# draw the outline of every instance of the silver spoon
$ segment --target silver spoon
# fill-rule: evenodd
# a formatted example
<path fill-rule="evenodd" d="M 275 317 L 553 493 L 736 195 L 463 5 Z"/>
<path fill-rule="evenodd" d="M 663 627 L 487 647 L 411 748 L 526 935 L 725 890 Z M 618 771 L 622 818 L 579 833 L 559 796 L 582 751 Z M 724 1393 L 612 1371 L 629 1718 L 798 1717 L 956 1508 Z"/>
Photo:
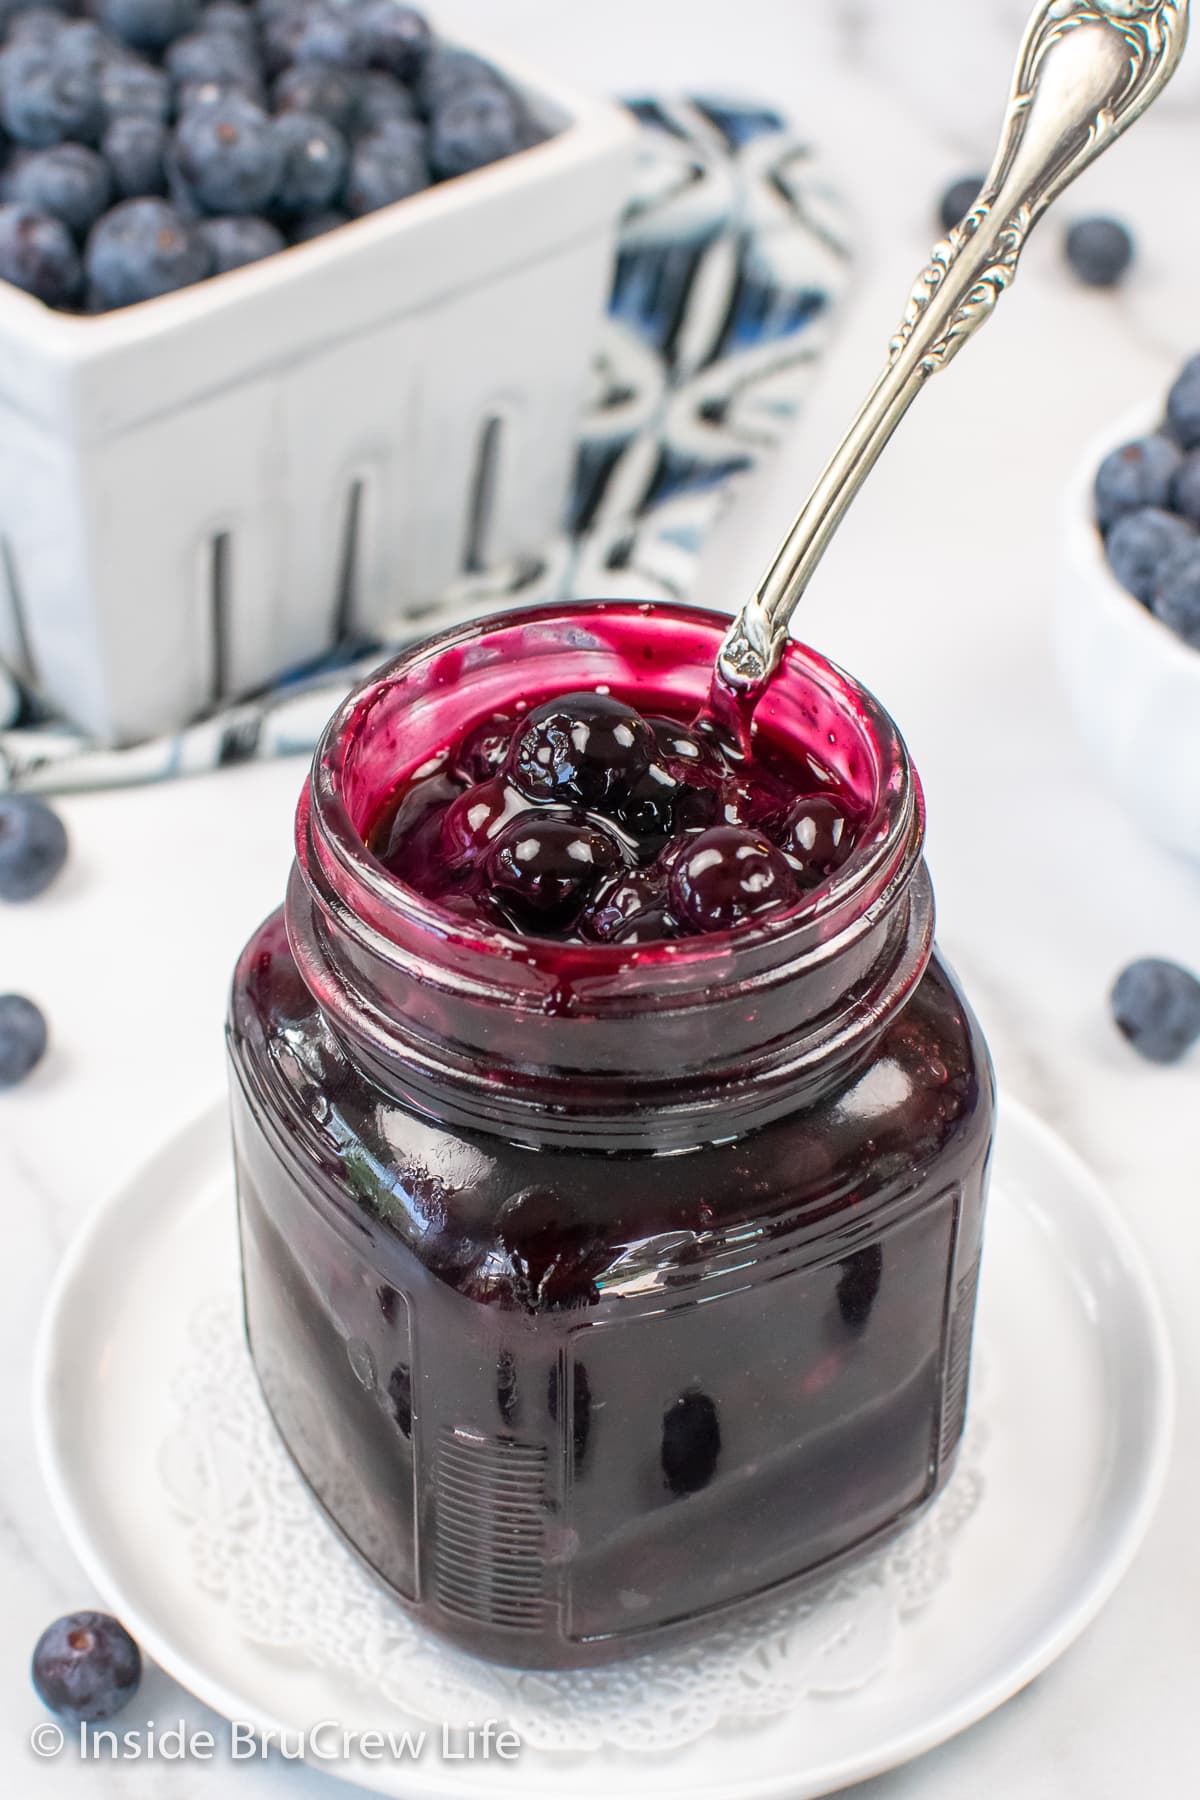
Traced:
<path fill-rule="evenodd" d="M 994 165 L 973 210 L 935 249 L 915 285 L 884 370 L 827 466 L 755 592 L 734 619 L 717 658 L 718 683 L 751 700 L 775 670 L 786 643 L 790 618 L 853 499 L 928 377 L 943 369 L 985 321 L 1015 276 L 1020 255 L 1033 225 L 1054 199 L 1146 109 L 1162 90 L 1178 65 L 1187 37 L 1188 0 L 1044 0 L 1026 30 Z"/>

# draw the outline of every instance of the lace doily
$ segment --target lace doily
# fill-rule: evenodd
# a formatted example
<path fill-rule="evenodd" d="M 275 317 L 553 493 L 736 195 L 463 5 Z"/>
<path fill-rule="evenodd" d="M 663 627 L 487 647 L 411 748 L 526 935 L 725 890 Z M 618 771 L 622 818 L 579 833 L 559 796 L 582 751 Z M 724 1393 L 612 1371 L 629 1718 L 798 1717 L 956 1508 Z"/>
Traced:
<path fill-rule="evenodd" d="M 202 1305 L 189 1323 L 187 1359 L 174 1378 L 177 1425 L 160 1447 L 160 1470 L 173 1508 L 186 1524 L 194 1578 L 206 1593 L 224 1604 L 243 1639 L 338 1673 L 403 1712 L 455 1728 L 486 1717 L 504 1721 L 532 1748 L 579 1753 L 611 1745 L 637 1752 L 672 1750 L 719 1727 L 747 1726 L 791 1712 L 809 1697 L 854 1694 L 884 1671 L 897 1653 L 906 1623 L 929 1605 L 948 1578 L 954 1540 L 980 1504 L 986 1429 L 979 1419 L 977 1383 L 957 1470 L 947 1490 L 917 1524 L 879 1553 L 796 1600 L 768 1604 L 692 1644 L 581 1672 L 545 1673 L 497 1668 L 449 1648 L 416 1623 L 375 1584 L 326 1522 L 292 1463 L 263 1404 L 235 1305 L 224 1299 Z"/>

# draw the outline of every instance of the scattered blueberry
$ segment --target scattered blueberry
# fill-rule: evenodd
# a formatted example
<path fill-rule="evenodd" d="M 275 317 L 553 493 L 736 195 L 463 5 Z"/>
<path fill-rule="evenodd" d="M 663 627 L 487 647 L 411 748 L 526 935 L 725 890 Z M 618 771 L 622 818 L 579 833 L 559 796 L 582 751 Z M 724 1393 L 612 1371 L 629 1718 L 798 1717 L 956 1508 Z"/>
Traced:
<path fill-rule="evenodd" d="M 415 9 L 392 0 L 366 0 L 360 15 L 371 67 L 388 72 L 409 84 L 417 78 L 432 47 L 432 33 L 424 16 Z"/>
<path fill-rule="evenodd" d="M 324 211 L 337 202 L 345 183 L 348 163 L 348 152 L 344 138 L 330 122 L 316 115 L 289 111 L 274 121 L 275 134 L 283 149 L 283 168 L 274 192 L 276 206 L 284 215 L 303 215 Z"/>
<path fill-rule="evenodd" d="M 182 116 L 174 138 L 175 165 L 185 189 L 201 209 L 213 214 L 260 213 L 271 203 L 283 170 L 284 148 L 268 115 L 251 102 L 234 94 L 210 105 L 194 106 Z"/>
<path fill-rule="evenodd" d="M 1179 1061 L 1200 1038 L 1200 980 L 1176 963 L 1160 959 L 1142 959 L 1125 968 L 1112 990 L 1111 1007 L 1118 1029 L 1141 1055 L 1152 1061 L 1167 1064 Z"/>
<path fill-rule="evenodd" d="M 57 218 L 76 234 L 84 234 L 109 204 L 112 194 L 112 178 L 104 157 L 82 144 L 66 143 L 30 152 L 13 162 L 3 180 L 3 197 Z"/>
<path fill-rule="evenodd" d="M 200 12 L 199 0 L 99 0 L 98 13 L 102 22 L 118 38 L 135 49 L 161 50 L 194 27 Z"/>
<path fill-rule="evenodd" d="M 1133 260 L 1134 246 L 1130 233 L 1119 221 L 1109 218 L 1097 217 L 1078 221 L 1069 228 L 1065 241 L 1067 259 L 1077 276 L 1087 285 L 1103 288 L 1115 286 L 1128 270 Z"/>
<path fill-rule="evenodd" d="M 288 68 L 278 76 L 272 90 L 272 105 L 276 114 L 297 111 L 326 117 L 342 134 L 348 134 L 357 123 L 362 122 L 360 111 L 360 93 L 355 77 L 345 72 L 315 64 Z"/>
<path fill-rule="evenodd" d="M 480 87 L 457 91 L 439 105 L 429 126 L 429 165 L 437 178 L 448 179 L 471 172 L 515 153 L 522 145 L 521 114 L 514 97 L 496 86 Z"/>
<path fill-rule="evenodd" d="M 260 261 L 286 248 L 286 241 L 277 227 L 261 217 L 238 215 L 203 219 L 197 222 L 197 230 L 211 251 L 213 273 L 220 274 Z"/>
<path fill-rule="evenodd" d="M 1101 463 L 1095 482 L 1095 503 L 1097 520 L 1102 530 L 1107 530 L 1119 516 L 1146 507 L 1168 509 L 1172 501 L 1172 485 L 1183 465 L 1183 457 L 1177 445 L 1160 433 L 1146 439 L 1127 444 L 1111 452 Z"/>
<path fill-rule="evenodd" d="M 23 902 L 34 898 L 43 892 L 59 873 L 66 859 L 68 842 L 65 829 L 57 813 L 41 799 L 29 795 L 0 795 L 0 900 Z"/>
<path fill-rule="evenodd" d="M 1174 553 L 1160 569 L 1155 580 L 1150 600 L 1151 609 L 1155 616 L 1192 648 L 1200 649 L 1200 538 L 1191 545 Z"/>
<path fill-rule="evenodd" d="M 970 175 L 958 179 L 947 188 L 940 202 L 939 214 L 942 228 L 947 233 L 964 219 L 974 206 L 983 188 L 985 180 L 983 175 Z"/>
<path fill-rule="evenodd" d="M 169 138 L 167 127 L 155 117 L 134 113 L 115 119 L 108 127 L 101 141 L 101 151 L 108 165 L 116 193 L 121 199 L 164 194 L 166 190 L 166 157 Z"/>
<path fill-rule="evenodd" d="M 113 1717 L 133 1698 L 141 1682 L 142 1660 L 138 1646 L 121 1624 L 110 1615 L 91 1610 L 68 1615 L 48 1626 L 39 1639 L 33 1653 L 31 1675 L 37 1695 L 51 1711 L 71 1723 L 99 1721 Z"/>
<path fill-rule="evenodd" d="M 0 1090 L 13 1087 L 25 1079 L 44 1057 L 48 1039 L 46 1022 L 39 1008 L 25 996 L 11 993 L 0 995 Z"/>
<path fill-rule="evenodd" d="M 1200 354 L 1190 359 L 1171 388 L 1168 397 L 1168 420 L 1174 434 L 1186 450 L 1200 447 Z"/>
<path fill-rule="evenodd" d="M 61 221 L 20 204 L 0 204 L 0 279 L 19 287 L 53 308 L 72 306 L 80 296 L 82 278 L 79 257 L 71 234 Z"/>
<path fill-rule="evenodd" d="M 1157 579 L 1168 561 L 1177 552 L 1197 543 L 1197 530 L 1187 521 L 1159 508 L 1145 508 L 1122 515 L 1111 528 L 1105 541 L 1109 564 L 1118 581 L 1143 604 L 1149 605 Z"/>
<path fill-rule="evenodd" d="M 175 207 L 158 198 L 143 197 L 120 202 L 93 227 L 84 253 L 91 303 L 101 310 L 125 306 L 162 295 L 206 278 L 212 271 L 211 251 L 194 223 L 183 218 Z"/>
<path fill-rule="evenodd" d="M 395 122 L 384 126 L 358 141 L 354 148 L 345 193 L 345 206 L 354 217 L 369 213 L 411 196 L 429 186 L 430 178 L 427 160 L 424 128 L 416 123 Z"/>

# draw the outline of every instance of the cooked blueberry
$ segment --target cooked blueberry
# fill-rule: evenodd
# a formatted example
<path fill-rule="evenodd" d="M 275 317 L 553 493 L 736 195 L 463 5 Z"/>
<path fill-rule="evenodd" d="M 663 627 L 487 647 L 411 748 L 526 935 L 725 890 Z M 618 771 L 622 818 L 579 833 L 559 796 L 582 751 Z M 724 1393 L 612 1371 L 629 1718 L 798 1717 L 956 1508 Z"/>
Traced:
<path fill-rule="evenodd" d="M 1119 221 L 1109 218 L 1098 217 L 1078 221 L 1069 228 L 1065 241 L 1066 256 L 1075 274 L 1087 285 L 1103 288 L 1114 286 L 1127 271 L 1133 260 L 1134 246 L 1130 233 Z"/>
<path fill-rule="evenodd" d="M 108 166 L 100 154 L 84 145 L 69 143 L 29 152 L 12 163 L 3 180 L 3 197 L 59 219 L 76 234 L 83 234 L 108 205 L 112 192 L 112 181 Z"/>
<path fill-rule="evenodd" d="M 23 289 L 48 305 L 55 307 L 68 306 L 78 299 L 82 282 L 80 262 L 71 234 L 61 221 L 20 204 L 0 204 L 0 279 Z"/>
<path fill-rule="evenodd" d="M 137 115 L 164 123 L 170 115 L 170 81 L 162 70 L 140 61 L 128 59 L 108 61 L 101 70 L 99 78 L 100 97 L 106 119 L 110 123 Z"/>
<path fill-rule="evenodd" d="M 175 208 L 159 198 L 145 197 L 123 201 L 96 223 L 89 237 L 84 258 L 91 302 L 101 310 L 121 307 L 159 296 L 207 278 L 212 268 L 211 252 L 193 221 L 185 220 Z"/>
<path fill-rule="evenodd" d="M 335 209 L 306 217 L 296 222 L 289 228 L 289 241 L 292 245 L 310 242 L 352 222 L 348 214 Z"/>
<path fill-rule="evenodd" d="M 286 241 L 277 227 L 261 217 L 236 215 L 200 220 L 197 227 L 212 255 L 213 273 L 220 274 L 260 261 L 286 248 Z"/>
<path fill-rule="evenodd" d="M 59 873 L 66 859 L 68 842 L 65 829 L 57 813 L 42 800 L 33 795 L 0 795 L 0 899 L 8 901 L 27 901 L 45 890 Z"/>
<path fill-rule="evenodd" d="M 529 811 L 531 802 L 500 776 L 468 788 L 449 804 L 443 819 L 443 841 L 447 859 L 455 864 L 476 859 L 514 818 Z"/>
<path fill-rule="evenodd" d="M 367 67 L 369 48 L 361 8 L 335 4 L 324 6 L 317 4 L 309 9 L 293 42 L 292 58 L 298 64 L 315 63 L 343 70 L 361 70 Z"/>
<path fill-rule="evenodd" d="M 1154 583 L 1150 603 L 1153 614 L 1193 648 L 1200 648 L 1200 540 L 1173 554 L 1160 569 Z"/>
<path fill-rule="evenodd" d="M 287 68 L 279 76 L 272 89 L 272 103 L 276 114 L 295 111 L 324 117 L 345 135 L 350 133 L 358 116 L 359 89 L 356 78 L 343 72 L 316 64 Z"/>
<path fill-rule="evenodd" d="M 113 1717 L 133 1698 L 141 1682 L 142 1660 L 137 1644 L 121 1624 L 109 1614 L 85 1610 L 59 1619 L 45 1629 L 34 1648 L 31 1671 L 33 1685 L 40 1699 L 53 1713 L 72 1723 L 99 1721 Z"/>
<path fill-rule="evenodd" d="M 608 942 L 618 945 L 641 945 L 678 939 L 683 933 L 678 921 L 668 908 L 661 906 L 647 909 L 634 915 L 612 934 Z"/>
<path fill-rule="evenodd" d="M 629 705 L 611 696 L 592 692 L 574 692 L 545 702 L 531 711 L 513 741 L 509 764 L 510 775 L 522 792 L 534 799 L 553 800 L 603 810 L 623 802 L 646 772 L 657 748 L 648 723 Z"/>
<path fill-rule="evenodd" d="M 795 881 L 783 853 L 762 835 L 731 826 L 717 826 L 687 841 L 686 848 L 671 861 L 670 908 L 683 924 L 698 932 L 724 931 L 763 918 L 792 904 L 798 896 Z"/>
<path fill-rule="evenodd" d="M 479 87 L 460 90 L 440 103 L 431 120 L 429 132 L 429 163 L 436 176 L 443 179 L 462 175 L 509 156 L 522 148 L 521 113 L 515 98 L 501 89 Z"/>
<path fill-rule="evenodd" d="M 855 834 L 845 806 L 832 795 L 818 794 L 805 797 L 794 803 L 787 816 L 780 844 L 797 869 L 802 885 L 810 886 L 837 870 L 846 861 L 854 847 Z"/>
<path fill-rule="evenodd" d="M 1161 959 L 1142 959 L 1126 968 L 1116 982 L 1111 997 L 1113 1015 L 1119 1030 L 1139 1053 L 1151 1061 L 1164 1064 L 1178 1062 L 1200 1038 L 1200 980 L 1175 962 Z"/>
<path fill-rule="evenodd" d="M 175 134 L 174 152 L 178 173 L 186 189 L 202 210 L 215 214 L 253 214 L 266 210 L 277 190 L 282 173 L 285 153 L 272 121 L 258 106 L 235 95 L 209 105 L 193 107 L 183 115 Z"/>
<path fill-rule="evenodd" d="M 677 1496 L 695 1493 L 707 1486 L 715 1474 L 721 1450 L 721 1431 L 716 1403 L 705 1392 L 687 1392 L 679 1397 L 664 1415 L 661 1448 L 661 1463 L 667 1487 Z"/>
<path fill-rule="evenodd" d="M 48 1035 L 45 1020 L 39 1008 L 31 1001 L 19 994 L 0 994 L 0 1090 L 13 1087 L 26 1078 L 41 1060 L 47 1047 Z"/>
<path fill-rule="evenodd" d="M 258 72 L 253 59 L 248 57 L 245 42 L 236 36 L 226 32 L 197 30 L 172 42 L 164 55 L 164 66 L 178 89 L 206 84 L 243 86 L 248 82 L 259 85 Z"/>
<path fill-rule="evenodd" d="M 282 214 L 301 215 L 324 211 L 337 201 L 345 182 L 348 160 L 347 144 L 339 131 L 327 120 L 317 115 L 293 111 L 284 114 L 274 121 L 274 130 L 284 152 L 283 168 L 275 191 L 275 203 Z"/>
<path fill-rule="evenodd" d="M 101 152 L 109 168 L 116 193 L 121 198 L 164 194 L 166 189 L 166 159 L 169 136 L 166 126 L 157 118 L 136 113 L 114 119 L 101 139 Z"/>
<path fill-rule="evenodd" d="M 580 922 L 581 932 L 586 938 L 602 942 L 616 938 L 634 921 L 662 908 L 665 899 L 666 883 L 661 874 L 646 870 L 622 871 L 612 876 L 595 891 Z"/>
<path fill-rule="evenodd" d="M 975 205 L 984 186 L 985 177 L 981 175 L 970 175 L 959 178 L 946 189 L 940 202 L 939 215 L 943 230 L 948 233 L 965 218 Z"/>
<path fill-rule="evenodd" d="M 667 717 L 647 716 L 647 722 L 655 737 L 658 757 L 678 779 L 689 780 L 701 773 L 715 780 L 723 775 L 724 767 L 709 740 L 688 726 Z"/>
<path fill-rule="evenodd" d="M 1118 581 L 1143 604 L 1149 604 L 1157 581 L 1166 564 L 1176 552 L 1191 546 L 1197 541 L 1197 530 L 1187 521 L 1161 509 L 1145 508 L 1120 516 L 1110 530 L 1106 540 L 1107 561 Z"/>
<path fill-rule="evenodd" d="M 98 138 L 104 121 L 98 70 L 59 55 L 58 40 L 52 46 L 19 45 L 0 54 L 0 122 L 15 141 L 34 149 L 70 140 L 91 144 Z"/>
<path fill-rule="evenodd" d="M 375 68 L 387 71 L 406 83 L 417 78 L 432 46 L 433 34 L 424 16 L 415 9 L 392 0 L 367 0 L 360 12 L 361 25 L 365 35 L 369 62 Z"/>
<path fill-rule="evenodd" d="M 641 859 L 647 861 L 655 857 L 679 828 L 676 809 L 686 789 L 660 761 L 652 760 L 642 775 L 616 807 L 613 816 L 622 829 L 637 841 Z"/>
<path fill-rule="evenodd" d="M 400 83 L 394 76 L 382 70 L 371 69 L 359 78 L 353 109 L 354 124 L 360 134 L 367 135 L 390 123 L 413 121 L 416 117 L 416 109 L 411 91 Z M 385 0 L 388 5 L 392 5 L 392 0 Z"/>
<path fill-rule="evenodd" d="M 385 809 L 369 833 L 368 845 L 374 855 L 396 874 L 407 875 L 403 865 L 418 856 L 423 859 L 430 848 L 435 852 L 440 866 L 444 861 L 442 846 L 442 822 L 446 809 L 461 794 L 460 786 L 441 772 L 417 780 L 402 791 L 395 802 Z M 414 886 L 419 875 L 422 870 L 414 870 Z"/>
<path fill-rule="evenodd" d="M 484 867 L 485 879 L 494 896 L 517 922 L 551 927 L 571 922 L 596 884 L 623 863 L 624 853 L 619 841 L 595 825 L 528 812 L 513 820 L 492 842 Z"/>
<path fill-rule="evenodd" d="M 1194 451 L 1184 455 L 1178 466 L 1171 485 L 1169 504 L 1170 509 L 1189 520 L 1194 525 L 1200 526 L 1200 451 Z"/>
<path fill-rule="evenodd" d="M 1167 408 L 1169 424 L 1174 434 L 1186 450 L 1200 447 L 1200 355 L 1196 355 L 1187 362 L 1169 392 Z"/>
<path fill-rule="evenodd" d="M 875 1243 L 863 1247 L 843 1260 L 836 1291 L 839 1310 L 846 1325 L 859 1331 L 866 1325 L 881 1287 L 883 1268 L 883 1252 L 881 1244 Z"/>
<path fill-rule="evenodd" d="M 1097 522 L 1106 531 L 1120 515 L 1146 507 L 1167 508 L 1171 505 L 1172 486 L 1182 467 L 1183 457 L 1177 446 L 1164 436 L 1156 435 L 1128 444 L 1113 451 L 1103 460 L 1097 473 L 1094 492 Z"/>
<path fill-rule="evenodd" d="M 455 774 L 468 784 L 487 781 L 500 770 L 506 760 L 514 728 L 512 719 L 501 715 L 485 720 L 467 735 L 455 754 L 454 763 Z"/>
<path fill-rule="evenodd" d="M 344 199 L 347 210 L 354 216 L 366 215 L 408 197 L 430 186 L 424 128 L 416 123 L 395 122 L 384 126 L 359 140 L 353 150 Z"/>
<path fill-rule="evenodd" d="M 192 29 L 200 11 L 199 0 L 98 0 L 98 15 L 105 26 L 124 42 L 137 49 L 162 50 L 176 38 Z"/>

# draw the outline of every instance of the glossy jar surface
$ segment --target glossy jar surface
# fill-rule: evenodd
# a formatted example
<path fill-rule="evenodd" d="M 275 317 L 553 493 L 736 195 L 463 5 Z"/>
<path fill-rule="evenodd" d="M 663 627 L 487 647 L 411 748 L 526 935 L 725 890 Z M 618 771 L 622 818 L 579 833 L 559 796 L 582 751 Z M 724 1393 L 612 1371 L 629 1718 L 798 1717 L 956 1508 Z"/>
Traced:
<path fill-rule="evenodd" d="M 458 1645 L 520 1666 L 566 1667 L 636 1651 L 719 1622 L 730 1608 L 786 1589 L 873 1545 L 917 1514 L 947 1480 L 963 1425 L 992 1121 L 992 1074 L 977 1024 L 935 951 L 920 790 L 894 726 L 862 689 L 813 653 L 793 645 L 755 720 L 775 745 L 819 760 L 861 804 L 867 827 L 845 867 L 782 919 L 705 938 L 630 947 L 567 945 L 479 929 L 391 879 L 363 845 L 372 821 L 400 782 L 505 705 L 599 684 L 647 709 L 689 719 L 701 707 L 726 619 L 690 609 L 620 603 L 501 616 L 411 650 L 345 704 L 323 737 L 300 808 L 288 903 L 255 933 L 236 967 L 228 1029 L 248 1340 L 268 1404 L 298 1467 L 347 1541 L 421 1619 Z"/>

